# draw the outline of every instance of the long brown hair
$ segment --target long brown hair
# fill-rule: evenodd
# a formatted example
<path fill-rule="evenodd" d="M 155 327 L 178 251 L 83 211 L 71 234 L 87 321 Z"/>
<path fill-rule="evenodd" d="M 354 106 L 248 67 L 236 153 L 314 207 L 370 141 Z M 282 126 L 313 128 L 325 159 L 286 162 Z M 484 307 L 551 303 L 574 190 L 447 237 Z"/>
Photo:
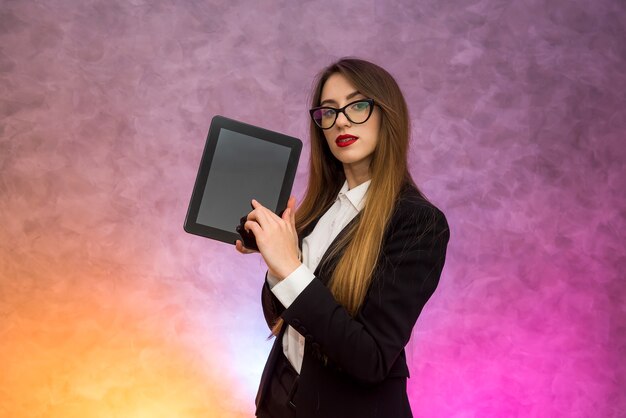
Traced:
<path fill-rule="evenodd" d="M 381 249 L 384 234 L 402 185 L 406 182 L 414 185 L 408 170 L 407 163 L 410 129 L 410 121 L 406 102 L 396 81 L 386 70 L 370 62 L 354 58 L 343 58 L 324 69 L 317 77 L 311 100 L 312 107 L 319 106 L 323 86 L 331 75 L 337 73 L 341 74 L 361 93 L 374 101 L 381 111 L 381 120 L 378 142 L 370 164 L 371 181 L 364 206 L 359 219 L 333 248 L 337 251 L 345 247 L 345 251 L 339 260 L 329 283 L 329 287 L 336 300 L 345 307 L 352 316 L 356 315 L 366 296 Z M 310 174 L 306 193 L 296 213 L 296 226 L 299 234 L 331 206 L 345 180 L 343 165 L 331 153 L 322 130 L 310 121 Z M 283 321 L 281 317 L 273 328 L 275 336 L 280 331 Z"/>

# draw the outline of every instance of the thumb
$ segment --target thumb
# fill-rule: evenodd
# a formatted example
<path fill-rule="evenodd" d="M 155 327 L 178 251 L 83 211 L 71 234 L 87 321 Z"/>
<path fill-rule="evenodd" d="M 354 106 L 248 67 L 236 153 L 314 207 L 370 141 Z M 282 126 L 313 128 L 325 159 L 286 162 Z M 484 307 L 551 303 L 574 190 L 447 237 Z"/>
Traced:
<path fill-rule="evenodd" d="M 296 206 L 296 200 L 295 196 L 292 195 L 288 200 L 287 205 L 287 207 L 292 209 L 292 211 L 294 211 Z"/>
<path fill-rule="evenodd" d="M 296 200 L 295 196 L 291 196 L 288 201 L 287 207 L 291 210 L 289 210 L 290 219 L 291 223 L 295 226 L 295 220 L 296 204 Z"/>

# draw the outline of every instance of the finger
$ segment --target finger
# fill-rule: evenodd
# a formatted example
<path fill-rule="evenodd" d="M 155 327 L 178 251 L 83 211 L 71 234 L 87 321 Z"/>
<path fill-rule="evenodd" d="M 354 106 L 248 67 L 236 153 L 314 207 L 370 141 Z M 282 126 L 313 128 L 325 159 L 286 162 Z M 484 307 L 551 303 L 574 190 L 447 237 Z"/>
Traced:
<path fill-rule="evenodd" d="M 287 205 L 281 216 L 281 219 L 288 223 L 292 223 L 292 218 L 295 218 L 294 214 L 295 212 L 295 198 L 296 197 L 292 196 L 288 199 Z"/>
<path fill-rule="evenodd" d="M 290 196 L 287 203 L 287 209 L 290 209 L 290 213 L 295 213 L 296 207 L 295 202 L 296 204 L 296 200 L 294 196 Z"/>
<path fill-rule="evenodd" d="M 254 199 L 251 200 L 251 205 L 253 209 L 248 215 L 246 219 L 256 221 L 258 222 L 258 215 L 261 211 L 262 206 L 259 202 Z"/>
<path fill-rule="evenodd" d="M 251 212 L 250 211 L 246 217 L 247 220 L 256 220 L 256 213 L 253 209 Z"/>
<path fill-rule="evenodd" d="M 294 211 L 291 207 L 287 207 L 283 213 L 282 218 L 284 222 L 287 229 L 292 236 L 294 236 L 296 244 L 296 246 L 298 241 L 297 238 L 297 233 L 295 225 L 295 218 Z"/>
<path fill-rule="evenodd" d="M 291 221 L 291 208 L 287 207 L 284 211 L 281 217 L 284 221 L 290 223 Z"/>
<path fill-rule="evenodd" d="M 259 240 L 263 235 L 264 233 L 262 227 L 256 222 L 252 221 L 249 221 L 245 222 L 244 227 L 247 231 L 251 231 L 254 235 L 257 242 L 257 244 Z"/>
<path fill-rule="evenodd" d="M 252 199 L 251 202 L 253 208 L 255 209 L 259 208 L 263 208 L 264 206 L 259 202 L 255 199 Z"/>
<path fill-rule="evenodd" d="M 287 203 L 287 207 L 292 209 L 292 211 L 295 210 L 296 206 L 296 200 L 295 196 L 291 195 Z"/>
<path fill-rule="evenodd" d="M 259 202 L 254 199 L 251 200 L 252 204 L 254 208 L 253 212 L 260 213 L 264 213 L 267 215 L 276 215 L 276 219 L 278 217 L 273 211 L 268 208 L 264 206 Z"/>
<path fill-rule="evenodd" d="M 255 209 L 254 214 L 252 221 L 263 229 L 264 229 L 268 228 L 271 224 L 271 220 L 268 216 L 266 212 L 261 209 L 263 208 L 259 208 Z"/>
<path fill-rule="evenodd" d="M 296 200 L 295 196 L 291 196 L 289 200 L 292 205 L 290 206 L 291 210 L 290 211 L 291 219 L 291 223 L 295 230 L 295 224 L 296 204 Z"/>
<path fill-rule="evenodd" d="M 255 208 L 253 217 L 261 227 L 265 229 L 269 225 L 278 223 L 280 219 L 276 214 L 264 206 L 254 199 L 253 198 L 252 203 Z"/>
<path fill-rule="evenodd" d="M 250 254 L 254 252 L 254 251 L 249 249 L 244 246 L 241 240 L 236 240 L 235 245 L 237 251 L 243 254 Z"/>
<path fill-rule="evenodd" d="M 295 230 L 295 224 L 296 200 L 294 196 L 290 196 L 290 197 L 287 203 L 287 206 L 283 214 L 282 219 L 289 225 L 290 229 Z"/>
<path fill-rule="evenodd" d="M 262 218 L 264 216 L 262 215 L 263 209 L 262 208 L 258 208 L 253 210 L 246 216 L 247 221 L 254 221 L 258 223 L 259 223 L 259 219 L 261 215 Z"/>

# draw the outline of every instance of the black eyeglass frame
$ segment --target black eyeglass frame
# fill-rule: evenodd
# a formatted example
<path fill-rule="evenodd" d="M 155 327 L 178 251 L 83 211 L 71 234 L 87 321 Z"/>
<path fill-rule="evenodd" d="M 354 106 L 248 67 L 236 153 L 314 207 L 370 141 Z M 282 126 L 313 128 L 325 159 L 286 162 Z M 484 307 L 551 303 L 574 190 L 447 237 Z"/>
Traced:
<path fill-rule="evenodd" d="M 328 106 L 321 106 L 315 107 L 309 110 L 310 116 L 313 121 L 320 129 L 325 130 L 332 128 L 335 124 L 338 117 L 339 113 L 343 113 L 346 118 L 352 123 L 357 124 L 362 124 L 366 122 L 372 115 L 375 103 L 373 99 L 360 99 L 354 101 L 347 104 L 341 108 L 336 108 Z M 370 106 L 369 109 L 369 113 L 365 120 L 361 122 L 356 122 L 351 119 L 345 111 L 346 108 L 360 102 L 368 102 Z M 313 113 L 321 109 L 329 109 L 335 111 L 335 117 L 333 123 L 329 127 L 325 128 L 321 127 L 315 119 Z"/>

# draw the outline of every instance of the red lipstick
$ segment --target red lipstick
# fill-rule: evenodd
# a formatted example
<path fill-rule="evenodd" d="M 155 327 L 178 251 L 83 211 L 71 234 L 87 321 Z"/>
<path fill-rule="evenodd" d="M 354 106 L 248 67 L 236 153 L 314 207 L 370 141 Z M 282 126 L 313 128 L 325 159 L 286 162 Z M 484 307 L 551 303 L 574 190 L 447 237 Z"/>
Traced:
<path fill-rule="evenodd" d="M 337 137 L 335 143 L 336 141 L 337 146 L 342 147 L 346 147 L 352 144 L 358 140 L 358 137 L 357 137 L 353 135 L 346 134 L 342 134 Z"/>

